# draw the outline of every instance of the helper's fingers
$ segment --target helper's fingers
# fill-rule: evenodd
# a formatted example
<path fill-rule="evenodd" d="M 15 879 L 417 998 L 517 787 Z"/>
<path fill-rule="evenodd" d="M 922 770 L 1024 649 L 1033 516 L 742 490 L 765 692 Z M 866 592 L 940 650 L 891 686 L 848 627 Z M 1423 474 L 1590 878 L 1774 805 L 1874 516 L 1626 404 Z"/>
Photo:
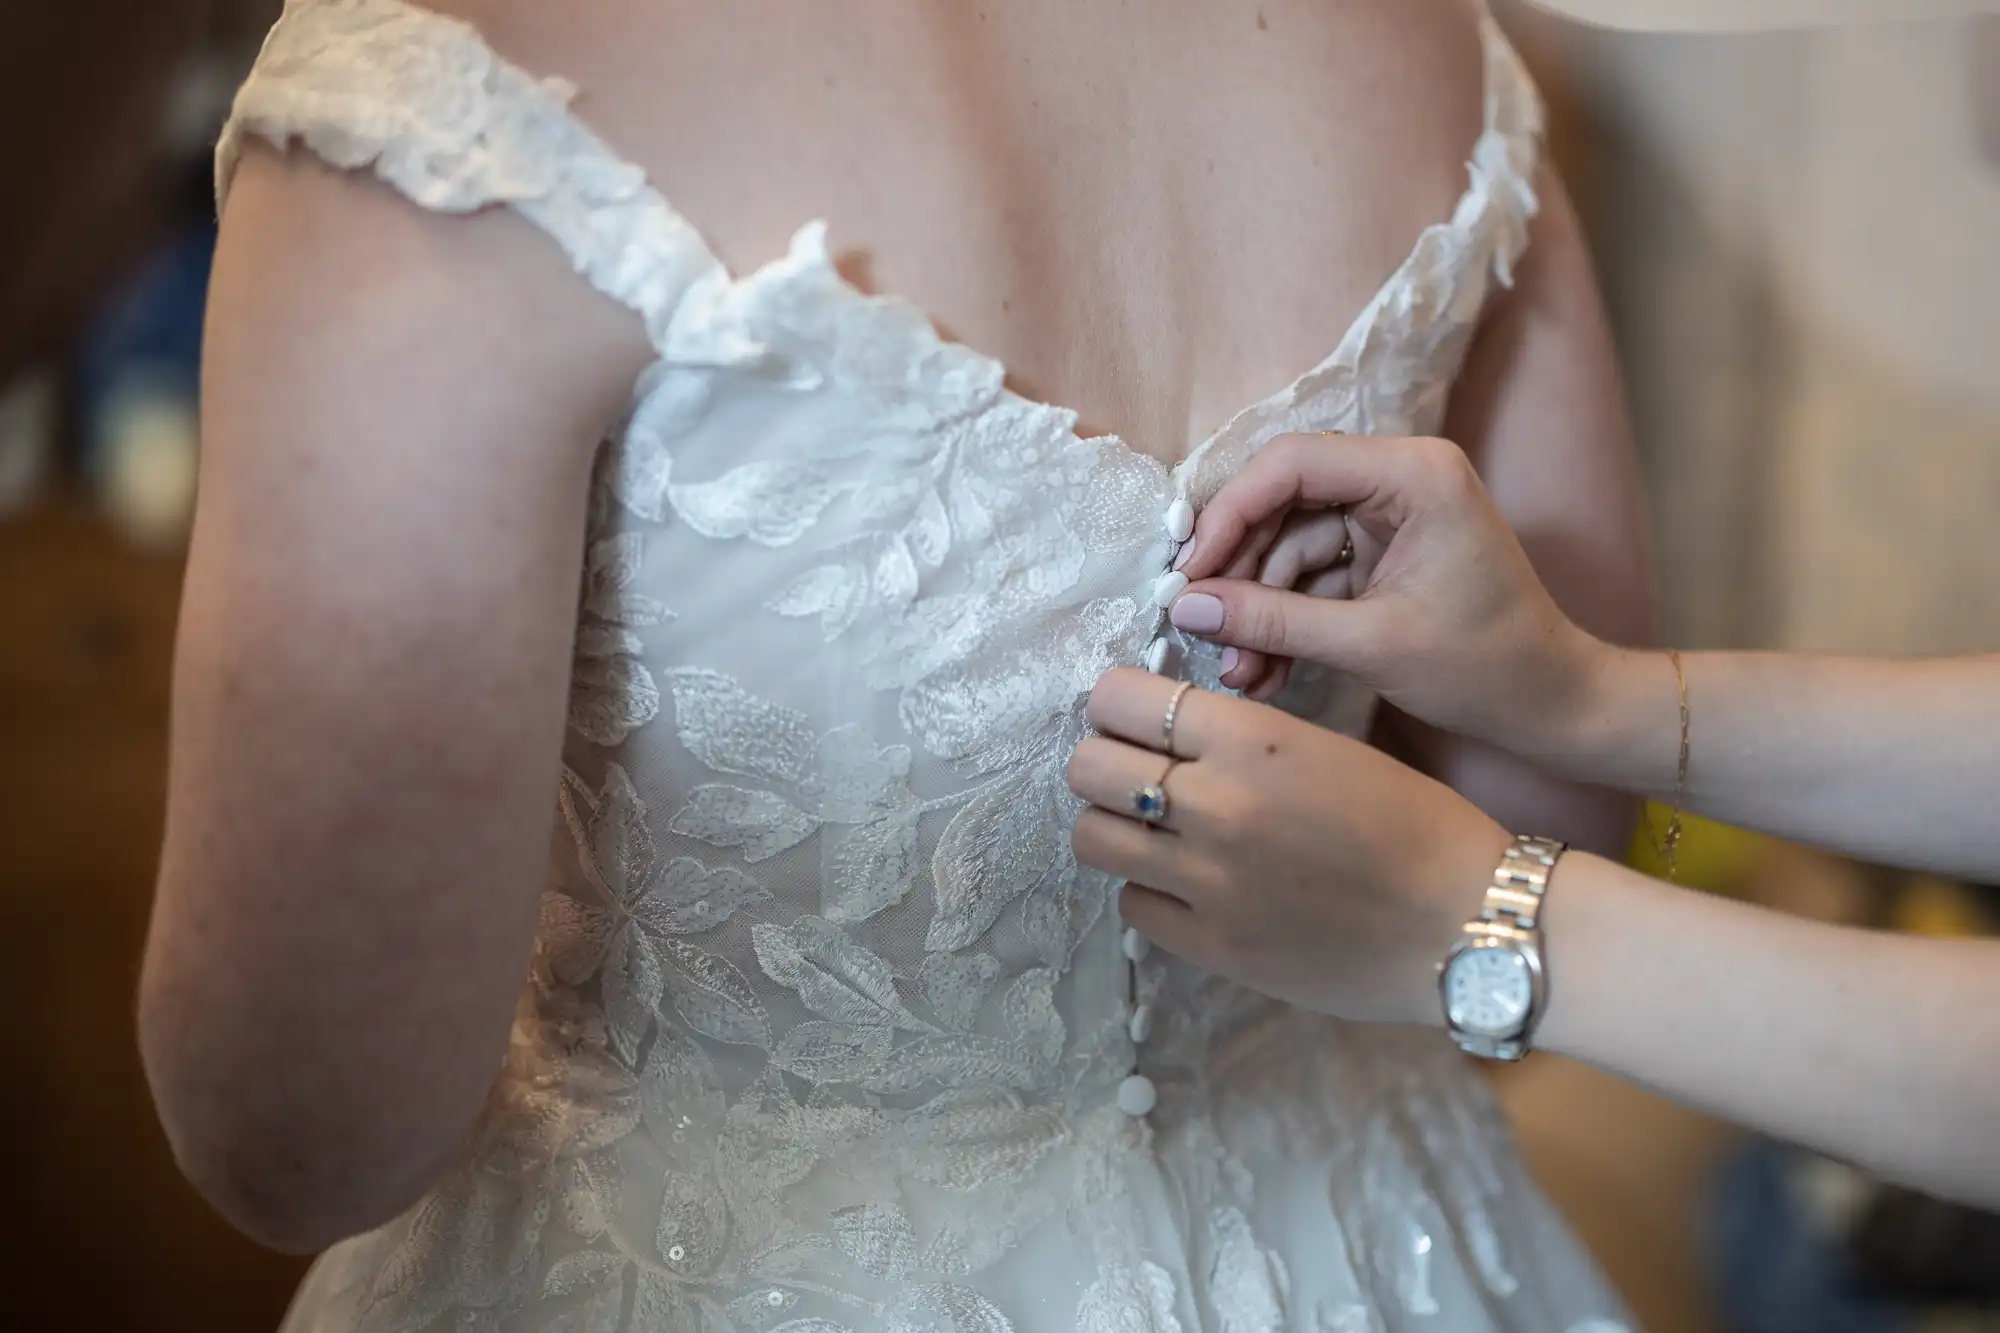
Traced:
<path fill-rule="evenodd" d="M 1245 691 L 1246 697 L 1257 703 L 1270 703 L 1282 692 L 1288 683 L 1294 660 L 1287 657 L 1273 658 L 1264 674 L 1252 687 Z"/>
<path fill-rule="evenodd" d="M 1102 811 L 1165 830 L 1176 829 L 1172 799 L 1172 774 L 1180 769 L 1181 761 L 1167 758 L 1156 751 L 1099 736 L 1084 739 L 1073 753 L 1066 772 L 1070 791 Z M 1150 796 L 1153 788 L 1166 795 L 1164 811 L 1159 818 L 1149 820 L 1140 805 L 1142 794 Z"/>
<path fill-rule="evenodd" d="M 1184 684 L 1137 669 L 1125 668 L 1106 673 L 1092 690 L 1087 709 L 1088 720 L 1102 733 L 1154 751 L 1194 760 L 1226 738 L 1230 711 L 1243 707 L 1242 703 L 1195 687 L 1182 692 Z M 1170 705 L 1173 711 L 1174 725 L 1169 749 L 1165 723 Z"/>
<path fill-rule="evenodd" d="M 1280 538 L 1288 515 L 1281 512 L 1270 516 L 1250 529 L 1237 544 L 1237 549 L 1227 556 L 1222 577 L 1254 577 L 1255 571 L 1260 568 L 1271 548 Z M 1176 562 L 1176 569 L 1184 569 L 1191 564 L 1198 549 L 1197 540 L 1190 538 Z M 1210 562 L 1224 559 L 1223 553 L 1211 551 Z"/>
<path fill-rule="evenodd" d="M 1092 806 L 1080 812 L 1072 833 L 1073 850 L 1079 863 L 1122 880 L 1158 882 L 1170 874 L 1178 838 Z"/>
<path fill-rule="evenodd" d="M 1220 682 L 1228 688 L 1248 694 L 1253 692 L 1271 669 L 1273 661 L 1268 655 L 1252 650 L 1242 650 L 1232 646 L 1225 649 L 1220 666 Z"/>
<path fill-rule="evenodd" d="M 1441 477 L 1447 480 L 1454 458 L 1464 466 L 1463 454 L 1447 441 L 1321 435 L 1285 435 L 1272 440 L 1204 507 L 1195 527 L 1193 553 L 1181 567 L 1195 581 L 1221 575 L 1248 532 L 1267 519 L 1291 509 L 1324 509 L 1342 506 L 1367 508 L 1370 517 L 1398 527 L 1410 510 L 1431 498 Z"/>
<path fill-rule="evenodd" d="M 1121 892 L 1119 906 L 1121 919 L 1155 945 L 1182 959 L 1201 960 L 1210 956 L 1209 931 L 1193 909 L 1177 898 L 1137 883 L 1128 883 Z"/>
<path fill-rule="evenodd" d="M 1281 533 L 1253 577 L 1267 588 L 1299 589 L 1305 577 L 1341 564 L 1343 553 L 1352 550 L 1348 519 L 1344 510 L 1294 511 L 1288 518 Z"/>
<path fill-rule="evenodd" d="M 1380 631 L 1381 606 L 1369 601 L 1339 601 L 1242 581 L 1215 580 L 1192 585 L 1175 601 L 1170 614 L 1177 627 L 1208 640 L 1277 657 L 1300 658 L 1350 670 L 1358 660 L 1368 655 L 1370 635 Z"/>

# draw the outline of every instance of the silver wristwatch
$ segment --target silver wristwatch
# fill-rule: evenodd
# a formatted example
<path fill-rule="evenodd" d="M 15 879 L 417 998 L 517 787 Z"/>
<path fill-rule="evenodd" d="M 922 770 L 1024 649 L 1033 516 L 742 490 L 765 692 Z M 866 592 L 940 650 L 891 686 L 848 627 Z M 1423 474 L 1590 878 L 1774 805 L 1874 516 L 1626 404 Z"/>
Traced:
<path fill-rule="evenodd" d="M 1540 838 L 1520 837 L 1508 848 L 1487 891 L 1479 916 L 1468 922 L 1438 971 L 1446 1028 L 1463 1051 L 1491 1060 L 1518 1061 L 1526 1054 L 1546 1004 L 1547 980 L 1542 950 L 1541 909 L 1549 880 L 1567 845 Z"/>

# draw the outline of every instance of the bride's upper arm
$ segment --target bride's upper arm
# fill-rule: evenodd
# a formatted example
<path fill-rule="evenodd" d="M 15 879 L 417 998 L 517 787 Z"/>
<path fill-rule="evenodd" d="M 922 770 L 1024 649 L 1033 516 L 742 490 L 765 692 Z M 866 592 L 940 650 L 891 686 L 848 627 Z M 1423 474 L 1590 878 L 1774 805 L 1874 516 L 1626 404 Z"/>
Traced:
<path fill-rule="evenodd" d="M 1644 644 L 1654 631 L 1650 541 L 1640 468 L 1607 319 L 1582 229 L 1558 176 L 1545 166 L 1536 182 L 1541 204 L 1512 289 L 1498 293 L 1455 388 L 1447 434 L 1464 446 L 1552 592 L 1571 617 L 1598 635 L 1619 643 Z"/>
<path fill-rule="evenodd" d="M 1542 205 L 1511 290 L 1498 293 L 1456 385 L 1446 433 L 1466 449 L 1552 594 L 1571 618 L 1600 638 L 1629 645 L 1649 644 L 1655 632 L 1651 551 L 1641 475 L 1607 321 L 1581 227 L 1558 177 L 1545 166 L 1536 182 Z M 1506 757 L 1434 733 L 1415 736 L 1411 749 L 1426 765 L 1518 831 L 1565 837 L 1594 850 L 1622 854 L 1629 837 L 1635 808 L 1627 798 L 1554 783 Z"/>
<path fill-rule="evenodd" d="M 498 1063 L 529 949 L 561 742 L 589 475 L 595 448 L 648 357 L 642 326 L 571 273 L 560 251 L 515 215 L 429 216 L 367 179 L 259 150 L 244 161 L 223 220 L 205 361 L 202 478 L 177 649 L 167 833 L 141 999 L 142 1039 L 164 1122 L 188 1173 L 237 1222 L 272 1243 L 306 1248 L 373 1221 L 420 1189 L 456 1145 Z"/>

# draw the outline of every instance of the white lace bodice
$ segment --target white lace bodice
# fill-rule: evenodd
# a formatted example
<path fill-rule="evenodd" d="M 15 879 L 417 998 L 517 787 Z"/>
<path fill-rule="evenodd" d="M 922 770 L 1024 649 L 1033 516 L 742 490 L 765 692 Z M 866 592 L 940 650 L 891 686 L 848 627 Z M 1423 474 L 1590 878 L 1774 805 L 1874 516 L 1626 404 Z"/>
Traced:
<path fill-rule="evenodd" d="M 1438 1040 L 1343 1028 L 1152 957 L 1128 967 L 1106 882 L 1072 860 L 1064 772 L 1089 687 L 1109 667 L 1150 660 L 1213 685 L 1212 657 L 1166 628 L 1153 591 L 1176 549 L 1166 520 L 1178 499 L 1197 507 L 1263 442 L 1284 431 L 1432 432 L 1489 289 L 1525 245 L 1539 115 L 1532 88 L 1504 41 L 1489 27 L 1487 120 L 1456 214 L 1428 231 L 1325 362 L 1235 417 L 1172 472 L 1113 437 L 1080 438 L 1074 413 L 1011 393 L 1001 364 L 941 337 L 907 303 L 862 295 L 835 274 L 820 226 L 801 229 L 786 257 L 736 278 L 658 192 L 570 113 L 567 88 L 503 64 L 470 27 L 393 0 L 290 0 L 219 149 L 222 194 L 245 136 L 300 143 L 338 166 L 370 169 L 427 209 L 511 206 L 546 230 L 593 285 L 643 316 L 658 353 L 595 478 L 554 870 L 510 1056 L 459 1165 L 409 1216 L 324 1258 L 291 1316 L 294 1329 L 547 1331 L 1260 1333 L 1280 1329 L 1611 1329 L 1612 1303 L 1519 1171 L 1478 1085 Z M 1358 727 L 1367 698 L 1309 680 L 1291 706 Z M 1151 1115 L 1125 1115 L 1115 1089 L 1137 1068 L 1158 1092 Z"/>

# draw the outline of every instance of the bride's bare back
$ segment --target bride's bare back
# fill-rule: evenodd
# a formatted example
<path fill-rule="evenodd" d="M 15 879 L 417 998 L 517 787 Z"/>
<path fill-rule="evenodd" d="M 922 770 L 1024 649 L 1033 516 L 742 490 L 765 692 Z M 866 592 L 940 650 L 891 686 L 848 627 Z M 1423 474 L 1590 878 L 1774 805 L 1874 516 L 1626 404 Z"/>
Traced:
<path fill-rule="evenodd" d="M 1464 0 L 1169 0 L 1142 5 L 1074 0 L 876 0 L 832 5 L 626 0 L 557 7 L 528 0 L 454 0 L 442 6 L 474 20 L 505 55 L 581 85 L 580 112 L 643 166 L 738 272 L 778 254 L 802 222 L 827 218 L 834 246 L 862 286 L 910 298 L 949 334 L 1001 359 L 1026 394 L 1078 408 L 1086 428 L 1117 432 L 1146 452 L 1177 459 L 1240 406 L 1266 395 L 1323 358 L 1426 226 L 1444 220 L 1466 185 L 1465 161 L 1482 125 L 1482 67 L 1476 7 Z"/>

